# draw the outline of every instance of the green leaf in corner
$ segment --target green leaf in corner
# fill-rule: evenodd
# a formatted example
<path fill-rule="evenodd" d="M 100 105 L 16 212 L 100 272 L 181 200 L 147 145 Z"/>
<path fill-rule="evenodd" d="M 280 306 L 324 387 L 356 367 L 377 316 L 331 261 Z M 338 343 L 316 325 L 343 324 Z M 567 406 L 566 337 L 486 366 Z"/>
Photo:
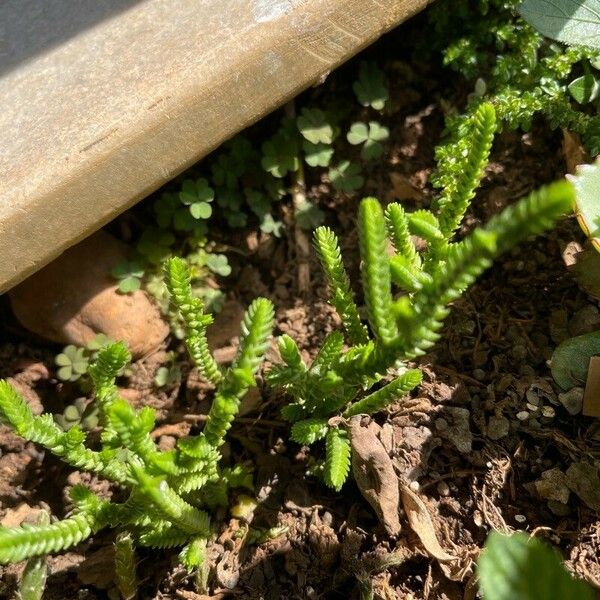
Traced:
<path fill-rule="evenodd" d="M 536 538 L 530 537 L 523 533 L 518 533 L 508 536 L 493 532 L 488 538 L 478 562 L 478 572 L 483 600 L 593 600 L 593 592 L 586 583 L 573 577 L 563 565 L 559 555 L 548 546 Z"/>
<path fill-rule="evenodd" d="M 564 341 L 557 347 L 552 356 L 550 364 L 552 375 L 557 384 L 566 391 L 577 386 L 584 386 L 587 378 L 587 374 L 591 357 L 600 355 L 600 331 L 596 331 L 590 333 L 570 338 Z"/>
<path fill-rule="evenodd" d="M 573 80 L 568 86 L 569 91 L 572 97 L 580 104 L 586 104 L 596 99 L 600 91 L 600 85 L 593 75 L 587 74 Z"/>
<path fill-rule="evenodd" d="M 600 48 L 600 0 L 526 0 L 519 6 L 518 11 L 523 19 L 545 36 L 569 45 L 582 45 L 594 48 Z"/>
<path fill-rule="evenodd" d="M 576 194 L 576 199 L 577 217 L 580 224 L 585 233 L 590 238 L 596 249 L 600 251 L 600 159 L 592 164 L 578 166 L 576 175 L 568 177 L 574 186 Z"/>

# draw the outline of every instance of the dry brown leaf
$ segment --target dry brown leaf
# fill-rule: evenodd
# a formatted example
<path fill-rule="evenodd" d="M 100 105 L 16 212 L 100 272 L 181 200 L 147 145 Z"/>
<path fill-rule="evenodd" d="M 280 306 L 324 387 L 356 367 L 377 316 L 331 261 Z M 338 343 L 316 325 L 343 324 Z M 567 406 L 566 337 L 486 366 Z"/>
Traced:
<path fill-rule="evenodd" d="M 591 358 L 589 365 L 586 385 L 583 402 L 583 407 L 582 411 L 584 416 L 600 417 L 600 357 L 595 356 Z"/>
<path fill-rule="evenodd" d="M 584 163 L 588 163 L 590 159 L 583 146 L 580 136 L 565 129 L 562 130 L 563 136 L 562 147 L 568 173 L 575 174 L 577 166 Z"/>
<path fill-rule="evenodd" d="M 570 242 L 566 247 L 562 255 L 565 263 L 568 269 L 575 278 L 577 282 L 587 293 L 595 298 L 600 300 L 600 253 L 589 245 L 584 248 L 576 242 Z"/>
<path fill-rule="evenodd" d="M 409 524 L 412 529 L 418 536 L 428 554 L 442 563 L 454 561 L 456 557 L 449 554 L 442 548 L 437 539 L 433 521 L 423 501 L 407 486 L 402 486 L 402 500 Z"/>
<path fill-rule="evenodd" d="M 372 421 L 364 426 L 362 417 L 358 416 L 350 418 L 348 428 L 352 449 L 352 465 L 354 477 L 361 492 L 372 507 L 389 535 L 397 535 L 401 529 L 399 518 L 399 506 L 400 502 L 399 487 L 399 482 L 394 470 L 392 461 L 378 436 L 379 425 Z"/>
<path fill-rule="evenodd" d="M 406 176 L 392 171 L 389 175 L 392 185 L 392 197 L 397 200 L 419 199 L 424 196 L 423 192 L 414 186 Z"/>

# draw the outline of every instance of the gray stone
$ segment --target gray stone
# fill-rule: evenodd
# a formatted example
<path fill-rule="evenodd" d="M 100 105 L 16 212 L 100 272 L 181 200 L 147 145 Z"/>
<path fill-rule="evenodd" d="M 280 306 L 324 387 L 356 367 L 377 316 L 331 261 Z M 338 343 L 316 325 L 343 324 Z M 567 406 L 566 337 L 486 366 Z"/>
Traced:
<path fill-rule="evenodd" d="M 564 393 L 558 394 L 558 399 L 565 409 L 572 415 L 576 415 L 580 413 L 582 409 L 583 403 L 584 392 L 583 388 L 575 387 Z"/>
<path fill-rule="evenodd" d="M 490 439 L 494 440 L 498 440 L 508 435 L 510 427 L 510 422 L 506 417 L 493 415 L 490 418 L 488 423 L 487 434 Z"/>

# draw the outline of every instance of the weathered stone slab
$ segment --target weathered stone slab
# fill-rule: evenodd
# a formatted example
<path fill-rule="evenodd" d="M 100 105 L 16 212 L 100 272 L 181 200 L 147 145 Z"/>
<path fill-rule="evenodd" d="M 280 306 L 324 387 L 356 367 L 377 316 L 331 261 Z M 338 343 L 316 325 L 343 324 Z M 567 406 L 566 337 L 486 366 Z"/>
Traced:
<path fill-rule="evenodd" d="M 202 157 L 232 135 L 323 77 L 326 73 L 421 8 L 428 0 L 77 0 L 4 0 L 0 5 L 0 216 L 0 292 L 8 289 Z"/>

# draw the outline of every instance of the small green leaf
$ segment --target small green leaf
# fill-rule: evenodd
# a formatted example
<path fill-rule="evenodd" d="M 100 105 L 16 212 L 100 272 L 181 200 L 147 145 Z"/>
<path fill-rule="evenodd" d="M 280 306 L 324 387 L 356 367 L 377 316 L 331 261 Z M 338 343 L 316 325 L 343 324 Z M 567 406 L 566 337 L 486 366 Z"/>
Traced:
<path fill-rule="evenodd" d="M 310 445 L 323 438 L 327 435 L 328 428 L 327 419 L 323 418 L 312 418 L 298 421 L 292 425 L 290 436 L 292 440 L 300 444 Z"/>
<path fill-rule="evenodd" d="M 298 156 L 298 146 L 297 141 L 281 131 L 263 144 L 262 147 L 263 156 L 261 162 L 263 169 L 278 178 L 284 177 L 287 173 L 297 171 L 300 164 Z"/>
<path fill-rule="evenodd" d="M 517 9 L 523 19 L 545 36 L 570 45 L 582 45 L 600 49 L 600 0 L 525 0 Z"/>
<path fill-rule="evenodd" d="M 212 272 L 225 277 L 231 274 L 231 267 L 228 262 L 227 256 L 222 254 L 209 254 L 206 256 L 205 263 L 206 265 Z"/>
<path fill-rule="evenodd" d="M 590 74 L 585 75 L 577 78 L 571 82 L 568 86 L 569 91 L 572 97 L 580 104 L 586 104 L 596 99 L 600 91 L 600 85 L 596 79 Z"/>
<path fill-rule="evenodd" d="M 365 123 L 361 122 L 353 123 L 350 130 L 347 135 L 347 139 L 350 144 L 355 145 L 362 144 L 367 140 L 369 136 L 369 132 L 368 127 Z"/>
<path fill-rule="evenodd" d="M 353 84 L 353 89 L 361 105 L 366 106 L 370 106 L 377 110 L 382 110 L 389 97 L 389 92 L 385 82 L 385 78 L 383 73 L 374 63 L 362 62 L 359 69 L 359 79 Z"/>
<path fill-rule="evenodd" d="M 590 333 L 568 339 L 564 341 L 557 347 L 552 356 L 550 364 L 552 375 L 558 385 L 565 390 L 578 386 L 584 386 L 586 381 L 589 364 L 591 357 L 600 355 L 600 331 L 596 331 Z"/>
<path fill-rule="evenodd" d="M 600 159 L 593 164 L 589 165 L 579 165 L 575 176 L 568 176 L 569 180 L 573 183 L 575 189 L 576 195 L 577 217 L 579 222 L 586 234 L 592 241 L 596 248 L 600 251 Z"/>
<path fill-rule="evenodd" d="M 144 268 L 136 261 L 123 261 L 115 266 L 111 271 L 111 273 L 115 278 L 119 279 L 118 291 L 122 293 L 131 293 L 141 288 L 141 283 L 140 278 L 144 276 Z"/>
<path fill-rule="evenodd" d="M 312 167 L 325 167 L 329 166 L 332 157 L 334 153 L 334 149 L 330 146 L 322 143 L 314 144 L 305 139 L 303 143 L 303 148 L 305 156 L 305 160 L 308 165 Z"/>
<path fill-rule="evenodd" d="M 177 366 L 166 367 L 162 366 L 157 369 L 154 379 L 154 383 L 159 387 L 170 386 L 177 384 L 181 379 L 181 369 Z"/>
<path fill-rule="evenodd" d="M 350 193 L 362 187 L 364 180 L 360 167 L 356 164 L 349 161 L 343 161 L 335 167 L 331 168 L 329 172 L 329 177 L 334 187 L 339 191 Z"/>
<path fill-rule="evenodd" d="M 483 551 L 478 561 L 478 572 L 483 600 L 590 600 L 594 597 L 591 588 L 584 582 L 575 578 L 566 570 L 558 554 L 545 544 L 536 538 L 530 537 L 523 533 L 518 533 L 508 536 L 493 532 L 488 538 Z"/>
<path fill-rule="evenodd" d="M 317 205 L 306 200 L 304 200 L 295 206 L 295 221 L 299 227 L 305 230 L 311 230 L 317 227 L 323 223 L 325 215 L 321 209 Z"/>
<path fill-rule="evenodd" d="M 325 114 L 321 109 L 315 109 L 303 108 L 300 116 L 297 117 L 296 121 L 298 129 L 305 139 L 314 144 L 331 144 L 333 141 L 334 131 L 333 126 L 329 123 Z"/>
<path fill-rule="evenodd" d="M 160 263 L 169 255 L 171 246 L 175 241 L 174 235 L 170 232 L 154 227 L 148 227 L 143 232 L 137 245 L 137 249 L 142 255 L 146 257 L 149 262 L 156 264 Z M 184 211 L 189 214 L 187 210 Z"/>
<path fill-rule="evenodd" d="M 271 234 L 277 237 L 281 237 L 282 233 L 284 229 L 284 224 L 280 221 L 276 221 L 270 213 L 267 213 L 263 218 L 260 224 L 260 229 L 265 233 Z"/>
<path fill-rule="evenodd" d="M 323 477 L 326 484 L 335 490 L 339 491 L 348 477 L 351 461 L 351 448 L 347 433 L 342 429 L 329 427 L 326 436 L 326 459 L 323 472 Z"/>
<path fill-rule="evenodd" d="M 185 180 L 182 185 L 182 190 L 179 194 L 179 198 L 184 205 L 189 206 L 193 204 L 201 202 L 206 203 L 211 203 L 214 199 L 214 190 L 209 185 L 207 179 L 201 178 L 196 181 L 190 180 Z"/>
<path fill-rule="evenodd" d="M 378 158 L 383 154 L 384 148 L 381 142 L 389 138 L 389 130 L 378 122 L 372 121 L 367 124 L 360 122 L 354 123 L 347 135 L 348 142 L 353 145 L 363 144 L 361 151 L 362 158 L 366 160 L 374 160 Z"/>
<path fill-rule="evenodd" d="M 114 343 L 114 341 L 106 335 L 102 333 L 98 333 L 95 337 L 86 344 L 86 348 L 91 351 L 94 352 L 99 350 L 105 346 Z"/>
<path fill-rule="evenodd" d="M 196 219 L 208 219 L 212 213 L 212 209 L 211 205 L 206 202 L 195 202 L 189 206 L 190 214 Z"/>
<path fill-rule="evenodd" d="M 55 364 L 60 367 L 57 372 L 58 378 L 64 381 L 69 381 L 73 382 L 78 380 L 87 370 L 89 364 L 89 360 L 85 352 L 85 348 L 79 348 L 73 345 L 69 345 L 64 348 L 62 353 L 58 354 L 55 359 Z"/>
<path fill-rule="evenodd" d="M 140 289 L 141 285 L 140 279 L 136 277 L 130 276 L 131 277 L 126 277 L 119 282 L 118 289 L 119 292 L 127 294 L 128 293 L 132 293 Z"/>

